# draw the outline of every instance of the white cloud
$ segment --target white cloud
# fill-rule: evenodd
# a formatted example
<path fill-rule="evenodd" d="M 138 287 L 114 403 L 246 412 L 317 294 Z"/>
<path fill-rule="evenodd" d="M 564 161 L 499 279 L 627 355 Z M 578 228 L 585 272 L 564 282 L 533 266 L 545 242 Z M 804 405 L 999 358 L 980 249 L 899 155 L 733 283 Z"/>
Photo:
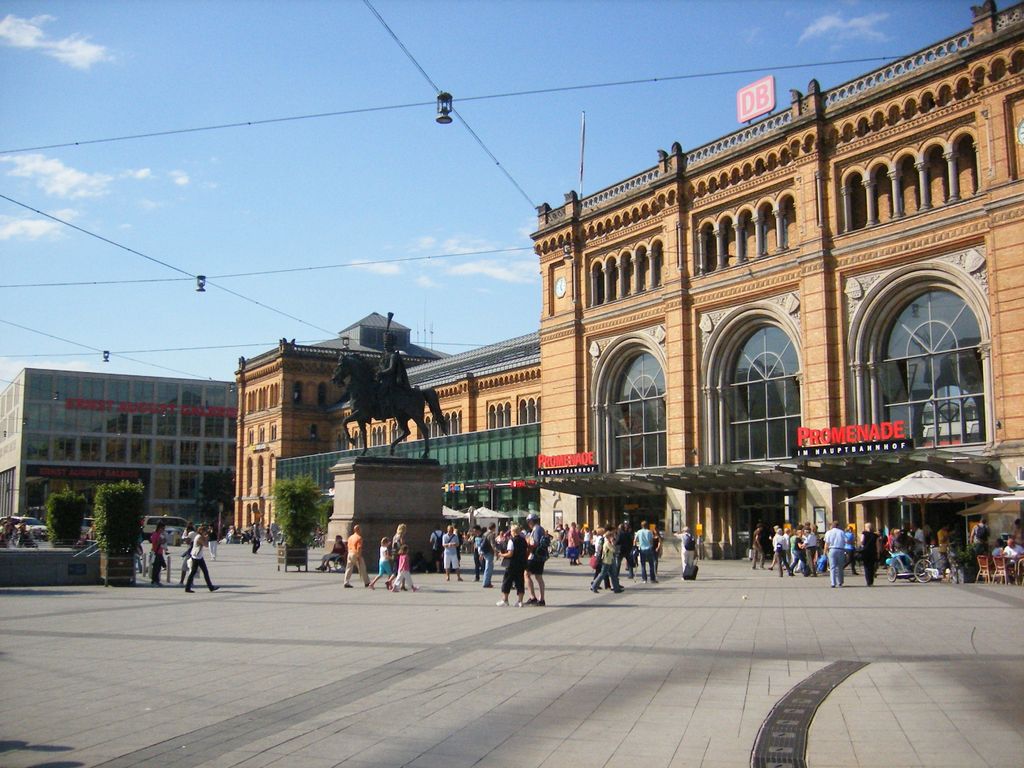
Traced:
<path fill-rule="evenodd" d="M 891 39 L 888 35 L 877 27 L 889 18 L 889 13 L 876 13 L 845 19 L 837 12 L 819 17 L 803 30 L 798 42 L 802 43 L 806 40 L 823 37 L 827 37 L 833 40 L 843 41 L 856 40 L 862 41 L 883 42 Z"/>
<path fill-rule="evenodd" d="M 19 239 L 28 240 L 36 240 L 44 237 L 57 236 L 62 226 L 56 222 L 40 219 L 18 219 L 7 217 L 0 217 L 0 241 Z"/>
<path fill-rule="evenodd" d="M 507 261 L 477 260 L 451 266 L 446 270 L 451 275 L 480 275 L 504 282 L 524 284 L 534 282 L 537 278 L 537 265 L 532 262 L 518 261 Z"/>
<path fill-rule="evenodd" d="M 173 182 L 175 184 L 179 186 L 187 186 L 190 182 L 190 178 L 185 172 L 178 170 L 170 171 L 169 175 Z"/>
<path fill-rule="evenodd" d="M 76 69 L 88 70 L 94 64 L 113 59 L 106 47 L 89 42 L 87 38 L 77 33 L 61 39 L 49 39 L 41 27 L 47 23 L 56 20 L 54 16 L 42 15 L 28 19 L 8 15 L 0 21 L 0 42 L 13 47 L 38 51 Z"/>
<path fill-rule="evenodd" d="M 386 275 L 391 275 L 400 274 L 401 270 L 398 264 L 392 263 L 353 263 L 350 265 L 375 274 Z"/>
<path fill-rule="evenodd" d="M 153 211 L 163 207 L 163 203 L 144 198 L 139 200 L 138 206 L 145 211 Z"/>
<path fill-rule="evenodd" d="M 415 279 L 415 283 L 419 286 L 423 288 L 434 288 L 439 287 L 439 283 L 438 283 L 429 277 L 424 275 L 420 275 Z"/>
<path fill-rule="evenodd" d="M 6 175 L 34 180 L 38 187 L 48 194 L 71 199 L 103 196 L 107 193 L 109 184 L 114 178 L 105 174 L 89 174 L 64 165 L 60 160 L 49 158 L 41 154 L 27 154 L 0 158 L 0 162 L 5 162 L 14 166 Z"/>
<path fill-rule="evenodd" d="M 152 173 L 150 168 L 142 168 L 140 169 L 130 169 L 122 173 L 122 177 L 138 180 L 143 180 L 152 178 Z"/>
<path fill-rule="evenodd" d="M 429 236 L 423 236 L 416 239 L 414 247 L 418 250 L 431 250 L 435 248 L 437 243 L 436 238 Z"/>

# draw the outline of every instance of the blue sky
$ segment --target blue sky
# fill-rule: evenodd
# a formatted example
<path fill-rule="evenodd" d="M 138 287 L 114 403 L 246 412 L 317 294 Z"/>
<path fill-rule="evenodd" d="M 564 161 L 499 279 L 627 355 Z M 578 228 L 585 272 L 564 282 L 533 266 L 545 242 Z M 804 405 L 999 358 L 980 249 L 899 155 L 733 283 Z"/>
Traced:
<path fill-rule="evenodd" d="M 320 341 L 372 311 L 391 312 L 422 341 L 450 354 L 537 330 L 540 309 L 539 277 L 529 235 L 536 225 L 535 204 L 561 204 L 565 192 L 578 187 L 580 114 L 587 112 L 585 195 L 653 166 L 657 150 L 678 141 L 688 150 L 735 130 L 735 90 L 767 73 L 776 75 L 779 108 L 814 76 L 827 89 L 884 63 L 827 64 L 836 60 L 901 56 L 971 26 L 969 1 L 671 2 L 472 2 L 372 0 L 374 7 L 437 86 L 454 94 L 456 108 L 500 165 L 487 154 L 463 125 L 434 123 L 434 90 L 363 1 L 219 2 L 8 2 L 0 7 L 0 196 L 0 232 L 0 378 L 9 379 L 23 367 L 62 367 L 124 373 L 231 379 L 239 356 L 258 354 L 282 337 Z M 362 113 L 45 149 L 27 148 L 233 123 L 393 106 Z M 757 72 L 500 98 L 470 98 L 532 90 L 745 69 Z M 115 243 L 105 242 L 21 206 L 37 209 Z M 194 274 L 209 275 L 206 293 L 195 292 Z M 232 277 L 285 268 L 294 272 Z M 32 287 L 43 282 L 89 284 Z"/>

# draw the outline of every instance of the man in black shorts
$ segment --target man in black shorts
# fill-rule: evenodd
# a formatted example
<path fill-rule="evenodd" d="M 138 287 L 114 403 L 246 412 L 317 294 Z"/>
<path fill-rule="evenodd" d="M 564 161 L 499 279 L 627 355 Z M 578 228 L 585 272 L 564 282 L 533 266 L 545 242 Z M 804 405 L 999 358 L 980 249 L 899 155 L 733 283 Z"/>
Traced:
<path fill-rule="evenodd" d="M 500 554 L 506 566 L 501 588 L 502 594 L 502 600 L 498 601 L 497 606 L 509 606 L 508 599 L 514 585 L 518 598 L 515 607 L 522 607 L 525 593 L 524 576 L 527 564 L 528 550 L 527 542 L 521 534 L 521 527 L 513 524 L 505 551 Z"/>
<path fill-rule="evenodd" d="M 527 565 L 526 579 L 531 597 L 526 603 L 530 605 L 545 606 L 545 587 L 543 575 L 544 567 L 550 552 L 550 538 L 540 524 L 538 514 L 532 513 L 526 517 L 529 530 L 527 540 L 529 551 L 529 559 Z M 533 587 L 535 578 L 537 583 L 537 590 Z"/>

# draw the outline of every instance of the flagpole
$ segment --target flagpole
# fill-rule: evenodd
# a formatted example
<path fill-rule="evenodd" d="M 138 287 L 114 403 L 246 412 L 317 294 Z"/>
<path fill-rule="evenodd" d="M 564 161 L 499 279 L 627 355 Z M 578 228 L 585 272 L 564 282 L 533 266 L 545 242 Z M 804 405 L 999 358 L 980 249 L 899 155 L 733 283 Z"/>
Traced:
<path fill-rule="evenodd" d="M 584 171 L 585 132 L 586 130 L 585 119 L 585 110 L 581 114 L 580 154 L 579 175 L 579 196 L 582 201 L 583 195 Z"/>

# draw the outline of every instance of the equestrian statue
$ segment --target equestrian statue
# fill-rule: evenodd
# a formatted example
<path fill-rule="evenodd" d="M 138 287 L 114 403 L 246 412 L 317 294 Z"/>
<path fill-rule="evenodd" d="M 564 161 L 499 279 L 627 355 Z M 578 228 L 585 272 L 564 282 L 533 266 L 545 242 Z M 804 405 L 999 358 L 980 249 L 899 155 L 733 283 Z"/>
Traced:
<path fill-rule="evenodd" d="M 390 444 L 390 454 L 394 455 L 396 446 L 412 434 L 407 423 L 412 419 L 424 440 L 423 458 L 429 458 L 429 431 L 424 416 L 424 409 L 428 407 L 435 422 L 444 434 L 448 434 L 438 397 L 433 388 L 420 389 L 410 385 L 404 362 L 396 346 L 395 334 L 389 330 L 393 314 L 389 311 L 383 339 L 384 350 L 376 367 L 361 356 L 346 352 L 341 354 L 331 380 L 346 390 L 352 412 L 342 421 L 341 430 L 349 447 L 355 447 L 347 429 L 349 423 L 354 422 L 358 424 L 364 448 L 362 454 L 367 454 L 366 426 L 372 421 L 394 419 L 399 429 Z"/>

